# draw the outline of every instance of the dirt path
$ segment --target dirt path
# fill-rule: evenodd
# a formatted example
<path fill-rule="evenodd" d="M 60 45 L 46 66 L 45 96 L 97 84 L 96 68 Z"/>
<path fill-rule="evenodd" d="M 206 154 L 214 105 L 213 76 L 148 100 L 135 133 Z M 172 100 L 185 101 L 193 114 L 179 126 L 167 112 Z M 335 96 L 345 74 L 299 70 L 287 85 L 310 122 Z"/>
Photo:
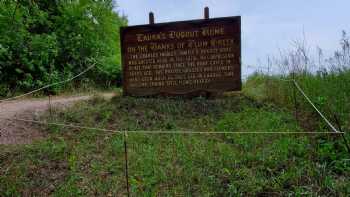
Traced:
<path fill-rule="evenodd" d="M 39 126 L 34 124 L 12 120 L 4 120 L 3 118 L 9 119 L 13 118 L 17 118 L 33 120 L 37 120 L 41 114 L 49 109 L 49 104 L 48 97 L 44 99 L 29 99 L 12 101 L 8 102 L 0 103 L 0 144 L 27 144 L 32 142 L 33 140 L 38 139 L 45 137 L 39 130 Z M 78 101 L 88 100 L 93 97 L 90 95 L 85 95 L 79 96 L 52 97 L 51 102 L 51 106 L 56 108 L 59 107 L 65 107 Z M 112 93 L 102 93 L 98 94 L 105 98 L 111 98 L 115 95 Z"/>

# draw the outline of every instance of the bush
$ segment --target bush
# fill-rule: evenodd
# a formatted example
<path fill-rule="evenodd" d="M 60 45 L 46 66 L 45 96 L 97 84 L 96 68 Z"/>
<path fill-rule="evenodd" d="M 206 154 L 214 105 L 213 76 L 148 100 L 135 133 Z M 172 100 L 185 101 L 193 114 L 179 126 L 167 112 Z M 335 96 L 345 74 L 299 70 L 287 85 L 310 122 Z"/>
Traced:
<path fill-rule="evenodd" d="M 34 1 L 18 1 L 2 0 L 0 4 L 0 50 L 0 80 L 3 85 L 11 89 L 29 90 L 40 87 L 49 83 L 65 80 L 69 77 L 81 72 L 91 65 L 92 61 L 97 62 L 99 68 L 83 76 L 100 85 L 110 84 L 119 81 L 121 68 L 119 34 L 119 27 L 127 24 L 126 18 L 120 16 L 114 11 L 115 5 L 112 0 L 102 1 L 87 0 L 83 1 L 67 1 L 63 0 L 53 1 L 46 1 L 42 0 Z M 62 85 L 58 87 L 54 87 L 49 91 L 57 91 L 64 88 Z M 3 96 L 7 92 L 1 92 Z"/>

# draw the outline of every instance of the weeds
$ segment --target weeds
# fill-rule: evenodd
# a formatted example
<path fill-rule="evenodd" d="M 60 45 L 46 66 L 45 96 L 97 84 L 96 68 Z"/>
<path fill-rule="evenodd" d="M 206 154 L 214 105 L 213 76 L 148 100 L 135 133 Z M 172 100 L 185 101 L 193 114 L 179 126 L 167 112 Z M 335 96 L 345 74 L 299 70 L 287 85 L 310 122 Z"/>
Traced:
<path fill-rule="evenodd" d="M 328 195 L 339 195 L 346 194 L 349 183 L 349 163 L 342 158 L 341 153 L 344 147 L 319 148 L 317 143 L 312 143 L 312 138 L 302 134 L 155 134 L 129 133 L 127 138 L 129 158 L 129 179 L 133 196 L 145 195 L 150 196 L 213 196 L 300 195 L 305 194 Z M 33 195 L 76 196 L 122 196 L 126 194 L 124 172 L 124 159 L 123 138 L 122 134 L 88 130 L 68 129 L 50 125 L 47 129 L 50 138 L 28 146 L 16 148 L 16 151 L 11 151 L 0 160 L 2 167 L 0 173 L 1 177 L 0 192 L 5 196 L 22 195 L 26 193 Z M 160 99 L 155 98 L 143 99 L 116 97 L 109 102 L 99 98 L 86 102 L 82 102 L 66 110 L 56 110 L 50 119 L 60 122 L 73 122 L 79 125 L 107 128 L 115 130 L 150 130 L 241 131 L 277 131 L 304 131 L 296 123 L 291 114 L 274 106 L 257 103 L 243 96 L 235 95 L 213 100 L 207 100 L 199 98 L 191 100 L 179 99 Z M 328 137 L 320 134 L 318 140 L 325 139 Z M 53 176 L 60 177 L 56 179 L 49 178 Z"/>

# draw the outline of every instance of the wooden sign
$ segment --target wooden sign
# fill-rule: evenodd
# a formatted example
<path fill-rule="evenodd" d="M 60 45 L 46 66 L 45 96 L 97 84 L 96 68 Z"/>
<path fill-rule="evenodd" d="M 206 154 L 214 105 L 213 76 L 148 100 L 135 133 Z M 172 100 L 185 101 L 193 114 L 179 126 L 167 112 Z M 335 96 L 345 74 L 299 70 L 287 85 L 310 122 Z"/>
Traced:
<path fill-rule="evenodd" d="M 213 92 L 234 91 L 241 90 L 241 19 L 238 15 L 237 17 L 228 17 L 198 20 L 163 23 L 125 27 L 121 27 L 122 64 L 123 62 L 123 87 L 124 95 L 139 96 L 143 96 L 163 94 L 170 95 L 177 95 L 190 94 L 196 92 Z M 153 14 L 149 21 L 154 21 Z"/>

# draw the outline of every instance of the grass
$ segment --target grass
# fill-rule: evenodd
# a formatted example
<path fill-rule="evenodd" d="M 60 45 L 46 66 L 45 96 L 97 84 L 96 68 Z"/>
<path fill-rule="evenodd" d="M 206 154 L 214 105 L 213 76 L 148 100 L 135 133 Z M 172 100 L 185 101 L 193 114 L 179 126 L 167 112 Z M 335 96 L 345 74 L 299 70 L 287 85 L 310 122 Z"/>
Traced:
<path fill-rule="evenodd" d="M 308 73 L 304 73 L 296 75 L 296 80 L 301 87 L 314 103 L 327 117 L 330 121 L 335 122 L 334 115 L 337 116 L 344 130 L 350 130 L 350 70 L 346 70 L 341 72 L 334 71 L 329 73 L 313 75 Z M 290 109 L 294 107 L 294 101 L 292 96 L 293 94 L 294 88 L 291 82 L 281 81 L 279 76 L 254 75 L 247 80 L 245 94 L 257 100 L 264 102 L 271 102 L 281 107 L 287 105 Z M 305 99 L 296 89 L 295 89 L 300 112 L 309 112 L 314 110 Z"/>
<path fill-rule="evenodd" d="M 340 136 L 325 134 L 258 134 L 240 133 L 218 134 L 145 134 L 136 132 L 127 134 L 130 185 L 132 196 L 296 196 L 307 195 L 346 196 L 350 194 L 350 163 Z M 56 126 L 45 128 L 48 138 L 26 146 L 4 146 L 0 154 L 0 196 L 47 196 L 126 196 L 126 189 L 124 171 L 124 136 L 119 133 L 104 132 L 87 129 L 69 129 Z M 118 96 L 109 101 L 98 98 L 77 104 L 71 108 L 63 110 L 56 109 L 51 117 L 47 116 L 43 117 L 51 121 L 118 130 L 148 131 L 167 130 L 186 130 L 214 132 L 219 131 L 236 132 L 262 131 L 281 132 L 303 132 L 305 128 L 299 126 L 287 108 L 281 108 L 266 102 L 257 102 L 243 95 L 236 94 L 217 99 L 207 100 L 203 98 L 187 99 L 131 98 Z"/>

